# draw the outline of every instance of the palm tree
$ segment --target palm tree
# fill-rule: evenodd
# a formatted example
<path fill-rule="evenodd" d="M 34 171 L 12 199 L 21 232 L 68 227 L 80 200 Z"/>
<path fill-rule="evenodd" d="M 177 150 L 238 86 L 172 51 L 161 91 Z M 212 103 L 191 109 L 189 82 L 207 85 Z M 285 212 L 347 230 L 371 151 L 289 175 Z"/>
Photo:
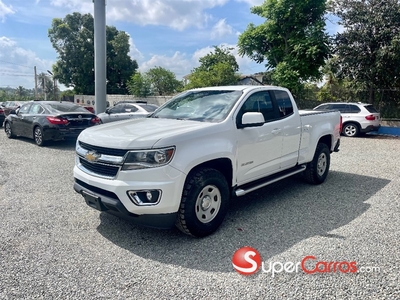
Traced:
<path fill-rule="evenodd" d="M 43 95 L 45 100 L 47 100 L 47 95 L 52 93 L 53 91 L 53 83 L 51 79 L 49 78 L 47 74 L 42 72 L 38 76 L 39 86 L 41 87 Z"/>
<path fill-rule="evenodd" d="M 16 90 L 16 94 L 18 95 L 19 100 L 24 100 L 24 98 L 26 95 L 26 89 L 22 86 L 18 86 Z"/>

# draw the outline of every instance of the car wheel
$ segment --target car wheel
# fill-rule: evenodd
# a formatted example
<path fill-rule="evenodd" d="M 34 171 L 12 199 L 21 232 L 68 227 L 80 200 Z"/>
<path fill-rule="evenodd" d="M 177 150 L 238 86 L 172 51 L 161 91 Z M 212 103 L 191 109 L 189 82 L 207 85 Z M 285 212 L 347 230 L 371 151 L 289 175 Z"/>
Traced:
<path fill-rule="evenodd" d="M 328 174 L 330 165 L 330 151 L 327 145 L 320 142 L 317 146 L 313 159 L 310 163 L 308 163 L 303 175 L 307 182 L 314 184 L 320 184 L 324 182 Z"/>
<path fill-rule="evenodd" d="M 34 129 L 34 139 L 35 143 L 39 146 L 43 146 L 44 144 L 43 134 L 42 129 L 38 126 L 37 125 Z"/>
<path fill-rule="evenodd" d="M 342 131 L 343 135 L 344 135 L 348 137 L 355 137 L 359 135 L 359 129 L 358 125 L 357 125 L 353 123 L 348 123 L 344 125 Z"/>
<path fill-rule="evenodd" d="M 5 125 L 5 132 L 8 138 L 14 138 L 15 136 L 12 131 L 11 126 L 9 122 L 6 122 Z"/>
<path fill-rule="evenodd" d="M 180 230 L 186 234 L 198 237 L 203 237 L 209 235 L 218 229 L 222 222 L 228 210 L 230 194 L 228 185 L 225 177 L 217 170 L 209 168 L 205 168 L 196 170 L 190 174 L 186 180 L 184 187 L 176 225 Z"/>

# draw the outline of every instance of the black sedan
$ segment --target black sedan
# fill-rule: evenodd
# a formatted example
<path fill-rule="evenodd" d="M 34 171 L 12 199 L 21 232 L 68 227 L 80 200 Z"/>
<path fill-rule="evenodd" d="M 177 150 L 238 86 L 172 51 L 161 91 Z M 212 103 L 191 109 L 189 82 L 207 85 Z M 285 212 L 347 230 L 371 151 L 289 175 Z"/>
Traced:
<path fill-rule="evenodd" d="M 5 120 L 4 124 L 5 132 L 8 138 L 12 138 L 19 136 L 33 138 L 37 145 L 42 146 L 49 140 L 59 140 L 67 138 L 75 138 L 79 135 L 81 131 L 89 127 L 100 124 L 101 120 L 94 114 L 82 107 L 70 102 L 44 101 L 31 101 L 21 106 L 19 109 L 11 111 Z"/>

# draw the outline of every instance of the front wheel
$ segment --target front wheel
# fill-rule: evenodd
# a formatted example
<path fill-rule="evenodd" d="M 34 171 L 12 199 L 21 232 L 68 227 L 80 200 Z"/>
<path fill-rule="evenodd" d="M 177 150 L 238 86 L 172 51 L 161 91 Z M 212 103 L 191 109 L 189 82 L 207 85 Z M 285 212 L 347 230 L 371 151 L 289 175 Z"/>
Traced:
<path fill-rule="evenodd" d="M 324 182 L 328 174 L 330 165 L 330 151 L 327 145 L 320 142 L 317 146 L 313 159 L 310 163 L 307 164 L 307 168 L 304 172 L 304 177 L 307 182 L 314 184 L 320 184 Z"/>
<path fill-rule="evenodd" d="M 203 237 L 209 235 L 218 229 L 222 222 L 228 210 L 230 194 L 228 185 L 224 176 L 217 170 L 209 168 L 196 170 L 189 175 L 185 183 L 184 187 L 176 225 L 180 230 L 186 234 L 198 237 Z"/>
<path fill-rule="evenodd" d="M 15 136 L 12 131 L 11 126 L 9 122 L 5 122 L 5 132 L 8 138 L 14 138 Z"/>

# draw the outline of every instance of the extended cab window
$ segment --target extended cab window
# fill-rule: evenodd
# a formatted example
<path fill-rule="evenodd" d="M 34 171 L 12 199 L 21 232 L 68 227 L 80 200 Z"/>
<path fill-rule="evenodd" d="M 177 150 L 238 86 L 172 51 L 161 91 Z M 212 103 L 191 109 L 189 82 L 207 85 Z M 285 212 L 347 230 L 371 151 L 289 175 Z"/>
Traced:
<path fill-rule="evenodd" d="M 284 118 L 292 114 L 293 114 L 293 108 L 291 100 L 287 92 L 285 91 L 277 90 L 273 91 L 276 101 L 279 108 L 279 110 L 280 118 Z"/>

